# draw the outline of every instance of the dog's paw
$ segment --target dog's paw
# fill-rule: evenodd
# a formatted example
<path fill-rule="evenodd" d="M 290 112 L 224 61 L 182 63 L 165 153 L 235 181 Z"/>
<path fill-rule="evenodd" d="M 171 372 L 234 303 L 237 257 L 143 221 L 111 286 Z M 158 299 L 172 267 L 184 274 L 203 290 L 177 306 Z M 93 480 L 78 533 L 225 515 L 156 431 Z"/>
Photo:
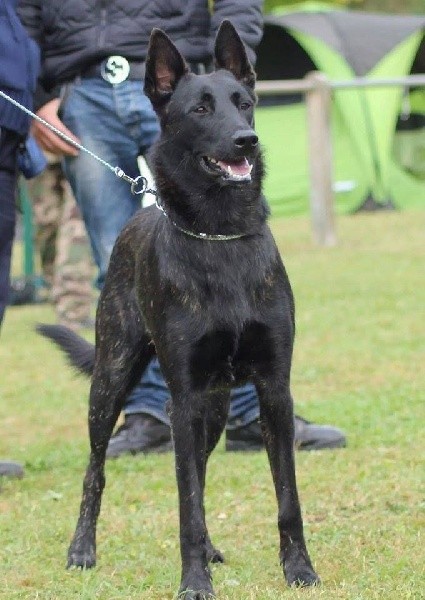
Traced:
<path fill-rule="evenodd" d="M 204 570 L 194 570 L 191 572 L 186 573 L 182 580 L 179 592 L 177 596 L 178 600 L 210 600 L 216 598 L 212 586 L 211 579 L 211 575 L 208 568 Z"/>
<path fill-rule="evenodd" d="M 94 546 L 91 545 L 84 549 L 71 546 L 68 552 L 67 565 L 67 569 L 75 568 L 84 569 L 88 569 L 93 568 L 96 564 L 96 554 Z"/>
<path fill-rule="evenodd" d="M 298 587 L 302 587 L 315 586 L 320 584 L 320 577 L 315 573 L 305 547 L 302 545 L 294 544 L 292 547 L 285 560 L 282 561 L 283 569 L 285 578 L 289 586 Z"/>
<path fill-rule="evenodd" d="M 298 587 L 302 587 L 315 586 L 320 584 L 320 577 L 316 574 L 309 561 L 299 560 L 295 563 L 287 560 L 284 564 L 284 572 L 285 578 L 289 586 Z"/>
<path fill-rule="evenodd" d="M 286 579 L 289 586 L 294 587 L 304 587 L 315 586 L 320 585 L 321 582 L 319 577 L 311 567 L 305 566 L 298 569 L 296 569 L 291 573 L 286 572 Z"/>
<path fill-rule="evenodd" d="M 196 591 L 191 589 L 187 589 L 179 592 L 178 597 L 177 595 L 178 600 L 212 600 L 216 598 L 216 597 L 213 591 L 203 590 L 198 590 Z"/>

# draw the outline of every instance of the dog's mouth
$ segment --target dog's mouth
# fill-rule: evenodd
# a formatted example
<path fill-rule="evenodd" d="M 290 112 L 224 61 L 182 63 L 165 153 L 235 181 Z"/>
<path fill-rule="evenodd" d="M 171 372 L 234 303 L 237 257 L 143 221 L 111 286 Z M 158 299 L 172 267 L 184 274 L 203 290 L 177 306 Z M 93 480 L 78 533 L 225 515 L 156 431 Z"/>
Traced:
<path fill-rule="evenodd" d="M 211 174 L 217 176 L 219 176 L 227 180 L 236 182 L 249 181 L 251 180 L 251 173 L 253 166 L 246 157 L 244 157 L 235 161 L 224 161 L 215 159 L 204 155 L 201 159 L 201 163 L 205 170 Z"/>

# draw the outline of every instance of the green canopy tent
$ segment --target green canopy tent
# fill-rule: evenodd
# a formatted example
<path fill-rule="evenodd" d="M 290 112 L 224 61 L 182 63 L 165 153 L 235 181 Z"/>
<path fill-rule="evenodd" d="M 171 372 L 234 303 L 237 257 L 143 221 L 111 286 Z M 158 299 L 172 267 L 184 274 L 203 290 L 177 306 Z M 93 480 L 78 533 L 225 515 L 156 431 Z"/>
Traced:
<path fill-rule="evenodd" d="M 311 70 L 321 70 L 332 80 L 348 80 L 355 77 L 380 78 L 400 77 L 409 74 L 413 68 L 418 72 L 425 72 L 425 43 L 424 39 L 425 17 L 376 14 L 337 10 L 316 4 L 296 5 L 294 10 L 279 11 L 265 17 L 264 37 L 258 49 L 257 72 L 258 80 L 301 79 Z M 384 206 L 390 201 L 397 207 L 425 206 L 425 182 L 409 172 L 395 159 L 393 149 L 396 126 L 403 103 L 404 90 L 398 87 L 339 90 L 333 93 L 332 126 L 334 171 L 333 175 L 337 212 L 351 212 L 357 210 L 370 197 Z M 256 113 L 256 126 L 265 151 L 267 169 L 266 192 L 274 214 L 298 214 L 308 211 L 309 183 L 306 120 L 306 108 L 301 95 L 283 96 L 261 100 Z M 423 99 L 425 92 L 423 88 L 416 93 Z"/>

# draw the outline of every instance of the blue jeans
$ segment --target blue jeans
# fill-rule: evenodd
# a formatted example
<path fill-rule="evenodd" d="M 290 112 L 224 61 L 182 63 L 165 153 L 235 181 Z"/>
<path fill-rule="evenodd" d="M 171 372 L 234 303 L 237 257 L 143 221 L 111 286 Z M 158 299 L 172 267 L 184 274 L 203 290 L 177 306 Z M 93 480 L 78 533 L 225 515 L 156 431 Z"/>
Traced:
<path fill-rule="evenodd" d="M 165 410 L 166 403 L 170 397 L 170 395 L 163 378 L 157 357 L 155 357 L 150 363 L 142 377 L 140 383 L 133 391 L 129 397 L 124 408 L 125 414 L 134 414 L 142 412 L 151 415 L 165 423 L 169 424 L 169 418 Z M 258 418 L 259 414 L 259 408 L 257 394 L 255 388 L 252 384 L 247 384 L 241 387 L 232 389 L 229 412 L 226 429 L 235 429 L 248 424 Z"/>
<path fill-rule="evenodd" d="M 127 81 L 114 86 L 100 79 L 77 79 L 65 93 L 65 100 L 60 112 L 64 123 L 81 141 L 82 145 L 113 166 L 119 166 L 128 176 L 135 178 L 138 174 L 137 155 L 145 153 L 160 133 L 157 118 L 147 97 L 143 94 L 141 81 Z M 112 249 L 118 234 L 126 223 L 140 207 L 140 197 L 131 194 L 129 184 L 118 177 L 110 170 L 85 152 L 81 150 L 77 158 L 65 157 L 64 169 L 82 213 L 90 240 L 95 261 L 99 269 L 97 284 L 100 289 L 103 285 Z"/>
<path fill-rule="evenodd" d="M 66 89 L 61 115 L 64 124 L 81 140 L 82 145 L 113 166 L 118 166 L 134 179 L 138 174 L 137 157 L 148 150 L 159 134 L 159 123 L 148 98 L 143 94 L 143 81 L 127 81 L 114 86 L 101 79 L 78 79 Z M 76 157 L 65 157 L 64 169 L 84 219 L 99 273 L 97 284 L 100 289 L 103 285 L 112 248 L 121 229 L 140 207 L 139 197 L 131 194 L 129 184 L 120 179 L 109 169 L 83 151 Z M 143 375 L 140 382 L 127 399 L 124 409 L 125 414 L 146 413 L 164 422 L 170 423 L 165 408 L 169 393 L 159 368 L 158 359 L 153 359 Z M 232 391 L 228 428 L 234 428 L 250 423 L 258 417 L 259 413 L 257 394 L 252 384 Z"/>

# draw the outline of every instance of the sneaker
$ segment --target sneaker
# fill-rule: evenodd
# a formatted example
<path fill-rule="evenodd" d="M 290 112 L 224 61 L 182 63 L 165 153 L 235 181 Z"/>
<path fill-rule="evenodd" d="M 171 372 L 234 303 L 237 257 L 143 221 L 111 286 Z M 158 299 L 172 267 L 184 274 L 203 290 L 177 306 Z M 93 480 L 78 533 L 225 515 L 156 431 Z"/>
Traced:
<path fill-rule="evenodd" d="M 346 438 L 343 432 L 337 428 L 327 425 L 320 425 L 312 423 L 298 416 L 295 416 L 295 448 L 299 450 L 314 450 L 346 447 Z M 263 438 L 260 425 L 258 419 L 244 427 L 226 431 L 226 451 L 257 451 L 264 448 Z"/>
<path fill-rule="evenodd" d="M 149 415 L 141 413 L 125 415 L 124 424 L 120 426 L 110 439 L 106 454 L 106 458 L 116 458 L 124 454 L 153 453 L 169 452 L 172 448 L 171 431 L 169 426 Z"/>
<path fill-rule="evenodd" d="M 0 461 L 0 477 L 22 478 L 24 474 L 23 467 L 19 464 L 14 462 L 6 461 Z"/>
<path fill-rule="evenodd" d="M 329 449 L 346 447 L 347 443 L 345 434 L 338 428 L 328 425 L 321 425 L 313 423 L 296 415 L 295 418 L 295 448 L 299 450 L 312 450 Z"/>

